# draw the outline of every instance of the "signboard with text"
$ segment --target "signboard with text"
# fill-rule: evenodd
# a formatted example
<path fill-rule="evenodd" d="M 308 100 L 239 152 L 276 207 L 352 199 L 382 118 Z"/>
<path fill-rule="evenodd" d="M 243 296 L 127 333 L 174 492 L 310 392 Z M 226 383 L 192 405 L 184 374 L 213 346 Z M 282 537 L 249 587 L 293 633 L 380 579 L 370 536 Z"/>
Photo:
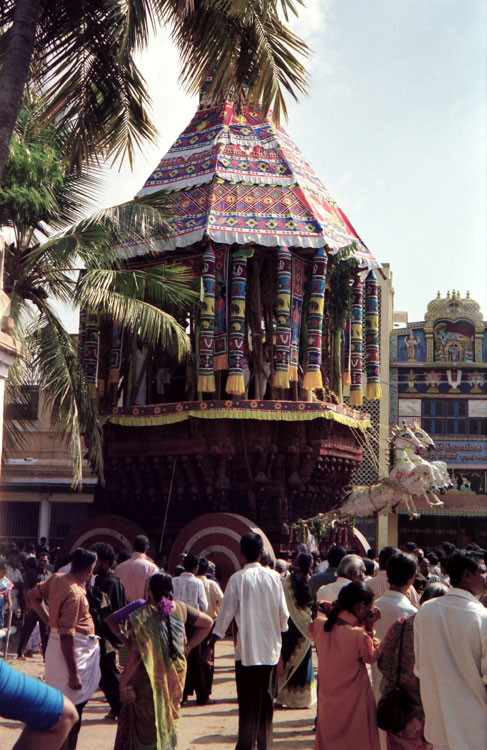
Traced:
<path fill-rule="evenodd" d="M 448 466 L 462 468 L 471 467 L 477 469 L 487 469 L 487 439 L 477 441 L 466 438 L 460 439 L 455 438 L 451 439 L 441 439 L 435 438 L 436 451 L 429 452 L 427 456 L 428 460 L 440 460 L 446 462 Z"/>

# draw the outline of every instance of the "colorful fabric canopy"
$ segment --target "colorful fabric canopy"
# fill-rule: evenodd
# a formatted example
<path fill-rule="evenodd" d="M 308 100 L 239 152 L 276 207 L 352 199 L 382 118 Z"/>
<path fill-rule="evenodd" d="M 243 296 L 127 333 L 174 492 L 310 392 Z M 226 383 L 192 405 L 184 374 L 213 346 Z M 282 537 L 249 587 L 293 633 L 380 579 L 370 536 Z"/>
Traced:
<path fill-rule="evenodd" d="M 268 117 L 264 121 L 258 108 L 249 107 L 237 115 L 232 102 L 198 110 L 190 123 L 147 180 L 139 196 L 162 190 L 167 191 L 169 214 L 169 237 L 159 236 L 140 244 L 129 240 L 119 249 L 125 257 L 143 255 L 149 252 L 161 252 L 191 245 L 205 239 L 227 244 L 320 248 L 325 246 L 331 253 L 348 247 L 363 267 L 373 268 L 379 265 L 304 157 L 282 128 L 276 128 Z"/>

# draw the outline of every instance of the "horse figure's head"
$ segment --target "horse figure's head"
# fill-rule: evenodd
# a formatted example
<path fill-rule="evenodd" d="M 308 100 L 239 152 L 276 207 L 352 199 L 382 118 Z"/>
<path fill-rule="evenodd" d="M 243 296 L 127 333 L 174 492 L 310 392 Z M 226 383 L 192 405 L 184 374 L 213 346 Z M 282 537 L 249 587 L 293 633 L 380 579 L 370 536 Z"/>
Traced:
<path fill-rule="evenodd" d="M 433 440 L 429 434 L 415 421 L 412 426 L 412 430 L 415 436 L 421 444 L 421 446 L 427 450 L 435 450 L 436 448 L 435 444 Z"/>
<path fill-rule="evenodd" d="M 414 453 L 423 446 L 420 441 L 415 435 L 411 426 L 403 422 L 403 425 L 394 429 L 392 439 L 392 443 L 393 449 L 400 449 L 405 450 L 409 453 Z"/>

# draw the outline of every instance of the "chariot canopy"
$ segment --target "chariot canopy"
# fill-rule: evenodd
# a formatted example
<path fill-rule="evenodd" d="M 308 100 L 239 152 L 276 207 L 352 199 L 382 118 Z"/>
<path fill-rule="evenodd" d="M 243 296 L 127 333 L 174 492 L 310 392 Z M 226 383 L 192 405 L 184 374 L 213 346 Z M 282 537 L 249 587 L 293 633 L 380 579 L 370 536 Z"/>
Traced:
<path fill-rule="evenodd" d="M 191 121 L 146 181 L 138 196 L 163 190 L 167 198 L 167 205 L 170 215 L 168 236 L 156 238 L 151 248 L 162 252 L 185 247 L 209 240 L 216 243 L 311 249 L 325 248 L 328 253 L 349 249 L 362 268 L 374 269 L 380 266 L 341 209 L 315 173 L 311 165 L 283 129 L 274 127 L 271 114 L 263 120 L 258 106 L 246 106 L 239 114 L 232 101 L 212 107 L 202 95 L 200 106 Z M 144 255 L 147 251 L 146 245 L 127 242 L 122 249 L 127 256 Z"/>
<path fill-rule="evenodd" d="M 350 406 L 362 404 L 362 348 L 366 350 L 367 398 L 379 398 L 378 315 L 377 280 L 373 269 L 381 267 L 285 130 L 272 124 L 272 112 L 264 119 L 258 106 L 249 104 L 238 109 L 232 100 L 214 106 L 208 93 L 208 81 L 193 119 L 147 179 L 138 196 L 156 193 L 162 198 L 167 218 L 160 232 L 145 240 L 129 237 L 117 249 L 121 258 L 132 266 L 176 263 L 190 270 L 202 304 L 183 321 L 191 337 L 193 358 L 186 363 L 185 386 L 170 396 L 176 365 L 173 352 L 155 353 L 129 337 L 120 324 L 111 334 L 112 352 L 108 354 L 110 343 L 105 344 L 105 363 L 111 362 L 105 384 L 124 383 L 105 398 L 105 405 L 142 406 L 159 398 L 161 402 L 236 397 L 260 400 L 342 402 L 342 381 L 351 385 Z M 363 307 L 365 311 L 365 341 L 363 345 Z"/>

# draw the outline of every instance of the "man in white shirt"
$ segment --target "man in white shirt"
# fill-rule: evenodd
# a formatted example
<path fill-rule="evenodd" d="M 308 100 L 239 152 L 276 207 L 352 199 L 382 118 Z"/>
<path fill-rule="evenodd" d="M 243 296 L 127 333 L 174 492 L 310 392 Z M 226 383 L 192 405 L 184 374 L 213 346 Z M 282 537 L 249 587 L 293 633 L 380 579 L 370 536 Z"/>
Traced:
<path fill-rule="evenodd" d="M 192 554 L 187 554 L 183 562 L 184 572 L 180 575 L 173 579 L 173 595 L 174 599 L 186 603 L 202 612 L 206 613 L 208 608 L 208 602 L 203 582 L 196 577 L 199 565 L 199 558 Z"/>
<path fill-rule="evenodd" d="M 127 602 L 131 602 L 140 599 L 147 599 L 147 594 L 148 582 L 152 575 L 159 572 L 159 569 L 155 563 L 147 557 L 147 551 L 150 545 L 149 540 L 145 535 L 137 535 L 133 542 L 133 552 L 130 558 L 116 567 L 116 575 L 124 586 Z"/>
<path fill-rule="evenodd" d="M 179 576 L 173 579 L 173 598 L 185 603 L 204 613 L 208 611 L 208 602 L 203 581 L 196 577 L 199 565 L 199 558 L 192 554 L 187 554 L 183 561 L 184 572 Z M 191 650 L 187 656 L 187 668 L 183 696 L 183 703 L 196 692 L 196 705 L 204 705 L 208 703 L 211 690 L 211 680 L 208 684 L 207 663 L 209 659 L 204 645 L 200 643 Z M 188 641 L 194 631 L 189 625 L 186 630 Z"/>
<path fill-rule="evenodd" d="M 238 629 L 235 650 L 235 671 L 239 712 L 238 739 L 235 750 L 254 750 L 255 744 L 259 750 L 268 750 L 272 745 L 272 724 L 276 669 L 280 654 L 282 641 L 281 633 L 288 629 L 288 611 L 280 578 L 268 569 L 261 566 L 259 562 L 263 549 L 263 540 L 259 534 L 247 533 L 240 540 L 241 553 L 247 562 L 244 568 L 232 575 L 228 583 L 214 631 L 213 639 L 223 638 L 234 618 Z"/>
<path fill-rule="evenodd" d="M 425 714 L 425 738 L 437 750 L 485 750 L 487 742 L 487 610 L 475 597 L 487 593 L 487 568 L 483 556 L 477 553 L 455 552 L 447 564 L 452 586 L 444 596 L 424 603 L 415 616 L 414 629 L 415 674 L 419 677 L 421 697 Z"/>
<path fill-rule="evenodd" d="M 393 555 L 398 553 L 399 549 L 388 546 L 382 549 L 379 554 L 379 570 L 373 578 L 367 582 L 368 587 L 374 592 L 376 600 L 384 594 L 389 588 L 389 583 L 387 577 L 387 566 L 388 562 Z M 418 609 L 419 605 L 419 596 L 412 584 L 408 589 L 405 594 L 415 608 Z"/>
<path fill-rule="evenodd" d="M 398 618 L 405 617 L 415 614 L 417 610 L 411 603 L 405 594 L 414 581 L 417 569 L 417 559 L 412 555 L 398 552 L 389 559 L 387 566 L 387 576 L 390 588 L 379 598 L 374 602 L 381 613 L 381 617 L 375 624 L 376 634 L 379 639 L 383 639 L 391 626 L 395 623 Z M 372 681 L 375 699 L 379 700 L 381 696 L 381 687 L 382 676 L 375 662 L 371 668 Z M 386 732 L 379 730 L 379 737 L 382 750 L 386 750 L 387 745 Z"/>
<path fill-rule="evenodd" d="M 334 582 L 321 586 L 318 590 L 316 596 L 317 601 L 323 600 L 332 602 L 336 600 L 341 589 L 352 581 L 358 581 L 363 583 L 365 579 L 365 565 L 363 560 L 359 555 L 353 554 L 347 554 L 339 562 L 337 571 L 338 576 Z"/>

